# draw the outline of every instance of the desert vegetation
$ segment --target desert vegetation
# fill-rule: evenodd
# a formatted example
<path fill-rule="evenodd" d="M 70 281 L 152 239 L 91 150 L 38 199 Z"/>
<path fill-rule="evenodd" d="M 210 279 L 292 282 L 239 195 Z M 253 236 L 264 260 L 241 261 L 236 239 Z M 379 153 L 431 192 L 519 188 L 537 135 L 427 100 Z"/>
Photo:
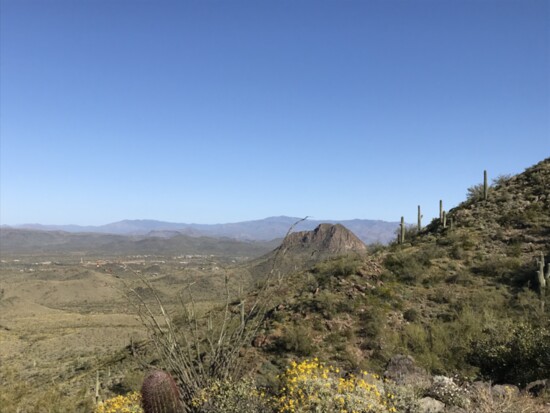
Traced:
<path fill-rule="evenodd" d="M 464 202 L 433 221 L 425 226 L 399 227 L 395 243 L 344 250 L 340 246 L 358 243 L 344 228 L 323 227 L 310 234 L 291 237 L 273 252 L 248 262 L 231 255 L 87 256 L 73 252 L 57 255 L 3 255 L 0 302 L 1 391 L 0 405 L 6 412 L 154 412 L 159 411 L 212 412 L 431 412 L 544 412 L 549 410 L 550 344 L 548 269 L 550 258 L 550 160 L 545 160 L 517 176 L 500 178 L 492 185 L 481 184 Z"/>

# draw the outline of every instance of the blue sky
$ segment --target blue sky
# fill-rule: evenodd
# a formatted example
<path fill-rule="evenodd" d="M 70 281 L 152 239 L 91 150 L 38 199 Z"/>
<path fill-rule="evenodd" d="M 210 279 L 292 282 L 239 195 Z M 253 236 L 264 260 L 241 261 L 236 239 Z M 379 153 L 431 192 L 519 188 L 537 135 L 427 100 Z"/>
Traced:
<path fill-rule="evenodd" d="M 221 223 L 284 215 L 340 219 L 363 218 L 415 222 L 417 204 L 422 205 L 426 221 L 437 215 L 439 198 L 447 209 L 463 201 L 468 187 L 481 181 L 484 168 L 491 176 L 519 172 L 550 155 L 550 1 L 471 0 L 343 1 L 304 0 L 242 1 L 0 0 L 0 224 L 102 224 L 124 219 L 156 219 L 176 222 Z"/>

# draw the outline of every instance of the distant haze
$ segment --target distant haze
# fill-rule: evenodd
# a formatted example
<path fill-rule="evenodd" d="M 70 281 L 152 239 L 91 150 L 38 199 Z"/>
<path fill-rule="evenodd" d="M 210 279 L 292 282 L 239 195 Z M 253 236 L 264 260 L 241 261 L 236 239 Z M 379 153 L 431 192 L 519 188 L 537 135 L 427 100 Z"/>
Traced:
<path fill-rule="evenodd" d="M 221 224 L 199 224 L 166 222 L 154 220 L 125 220 L 99 226 L 53 225 L 27 224 L 15 226 L 13 228 L 78 232 L 105 233 L 123 235 L 146 235 L 164 238 L 169 238 L 178 234 L 183 234 L 193 236 L 224 237 L 238 240 L 267 241 L 284 237 L 293 224 L 301 220 L 296 217 L 278 216 L 258 220 Z M 398 223 L 376 220 L 357 219 L 351 220 L 306 220 L 300 222 L 294 227 L 296 231 L 312 230 L 322 223 L 340 223 L 350 230 L 365 243 L 387 243 L 393 239 Z"/>

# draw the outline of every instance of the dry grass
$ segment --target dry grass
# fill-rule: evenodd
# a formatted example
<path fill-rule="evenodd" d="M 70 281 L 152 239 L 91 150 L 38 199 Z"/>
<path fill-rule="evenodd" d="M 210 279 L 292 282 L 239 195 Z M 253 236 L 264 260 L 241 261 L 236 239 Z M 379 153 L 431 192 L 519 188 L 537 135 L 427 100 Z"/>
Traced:
<path fill-rule="evenodd" d="M 472 413 L 550 413 L 550 406 L 543 405 L 541 399 L 535 399 L 526 394 L 514 392 L 513 390 L 507 390 L 501 395 L 495 395 L 489 386 L 477 386 L 471 392 L 471 397 L 475 404 Z"/>
<path fill-rule="evenodd" d="M 122 268 L 80 264 L 80 259 L 76 260 L 69 257 L 40 257 L 44 261 L 60 261 L 62 265 L 40 265 L 32 264 L 38 258 L 24 257 L 19 261 L 7 260 L 2 256 L 3 262 L 0 266 L 0 288 L 3 292 L 0 298 L 0 383 L 2 383 L 0 412 L 46 412 L 49 406 L 58 406 L 56 412 L 76 412 L 79 402 L 87 403 L 94 402 L 96 370 L 100 371 L 101 378 L 100 399 L 113 396 L 108 387 L 132 373 L 129 360 L 113 368 L 104 367 L 131 342 L 146 339 L 146 333 L 131 308 L 123 292 L 126 282 L 131 281 L 129 273 Z M 149 275 L 159 290 L 169 301 L 181 286 L 176 283 L 183 272 L 173 263 L 169 263 L 160 271 L 175 274 L 168 282 L 161 277 Z M 211 302 L 198 301 L 202 313 L 212 306 Z M 192 269 L 193 275 L 208 278 L 204 270 Z"/>

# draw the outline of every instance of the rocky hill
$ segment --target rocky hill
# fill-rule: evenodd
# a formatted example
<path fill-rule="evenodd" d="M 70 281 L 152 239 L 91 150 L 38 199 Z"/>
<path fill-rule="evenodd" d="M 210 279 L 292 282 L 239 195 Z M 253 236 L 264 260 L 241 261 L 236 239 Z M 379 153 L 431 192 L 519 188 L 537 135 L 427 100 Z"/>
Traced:
<path fill-rule="evenodd" d="M 365 244 L 349 230 L 340 224 L 321 224 L 312 231 L 302 231 L 289 234 L 283 241 L 279 248 L 283 254 L 305 254 L 319 258 L 328 258 L 332 256 L 337 256 L 350 253 L 365 252 L 367 249 Z"/>
<path fill-rule="evenodd" d="M 313 231 L 300 231 L 291 233 L 286 236 L 279 247 L 249 264 L 251 273 L 258 277 L 264 276 L 273 270 L 279 274 L 283 274 L 311 267 L 317 263 L 327 259 L 343 256 L 355 256 L 364 254 L 367 250 L 366 245 L 352 232 L 341 224 L 332 224 L 325 223 L 318 225 Z"/>
<path fill-rule="evenodd" d="M 499 383 L 511 383 L 524 386 L 532 380 L 550 378 L 550 293 L 539 286 L 537 275 L 541 253 L 547 264 L 550 258 L 550 159 L 546 159 L 517 176 L 499 177 L 489 189 L 485 200 L 482 186 L 471 187 L 468 199 L 447 213 L 446 226 L 439 218 L 419 232 L 408 229 L 404 243 L 378 249 L 370 254 L 362 253 L 318 262 L 287 277 L 274 297 L 269 326 L 255 342 L 259 354 L 265 361 L 262 371 L 272 364 L 282 365 L 291 358 L 315 355 L 348 369 L 382 370 L 395 354 L 412 354 L 424 368 L 433 373 L 486 379 Z M 284 244 L 289 251 L 302 248 L 302 243 L 317 238 L 312 234 L 295 234 Z"/>
<path fill-rule="evenodd" d="M 514 244 L 522 246 L 522 255 L 547 250 L 550 246 L 550 158 L 528 169 L 523 173 L 515 176 L 498 178 L 496 184 L 489 188 L 487 199 L 483 199 L 482 194 L 473 192 L 469 199 L 450 212 L 450 217 L 455 216 L 458 226 L 468 228 L 483 237 L 483 245 L 492 245 L 496 252 L 505 250 L 506 246 Z"/>

